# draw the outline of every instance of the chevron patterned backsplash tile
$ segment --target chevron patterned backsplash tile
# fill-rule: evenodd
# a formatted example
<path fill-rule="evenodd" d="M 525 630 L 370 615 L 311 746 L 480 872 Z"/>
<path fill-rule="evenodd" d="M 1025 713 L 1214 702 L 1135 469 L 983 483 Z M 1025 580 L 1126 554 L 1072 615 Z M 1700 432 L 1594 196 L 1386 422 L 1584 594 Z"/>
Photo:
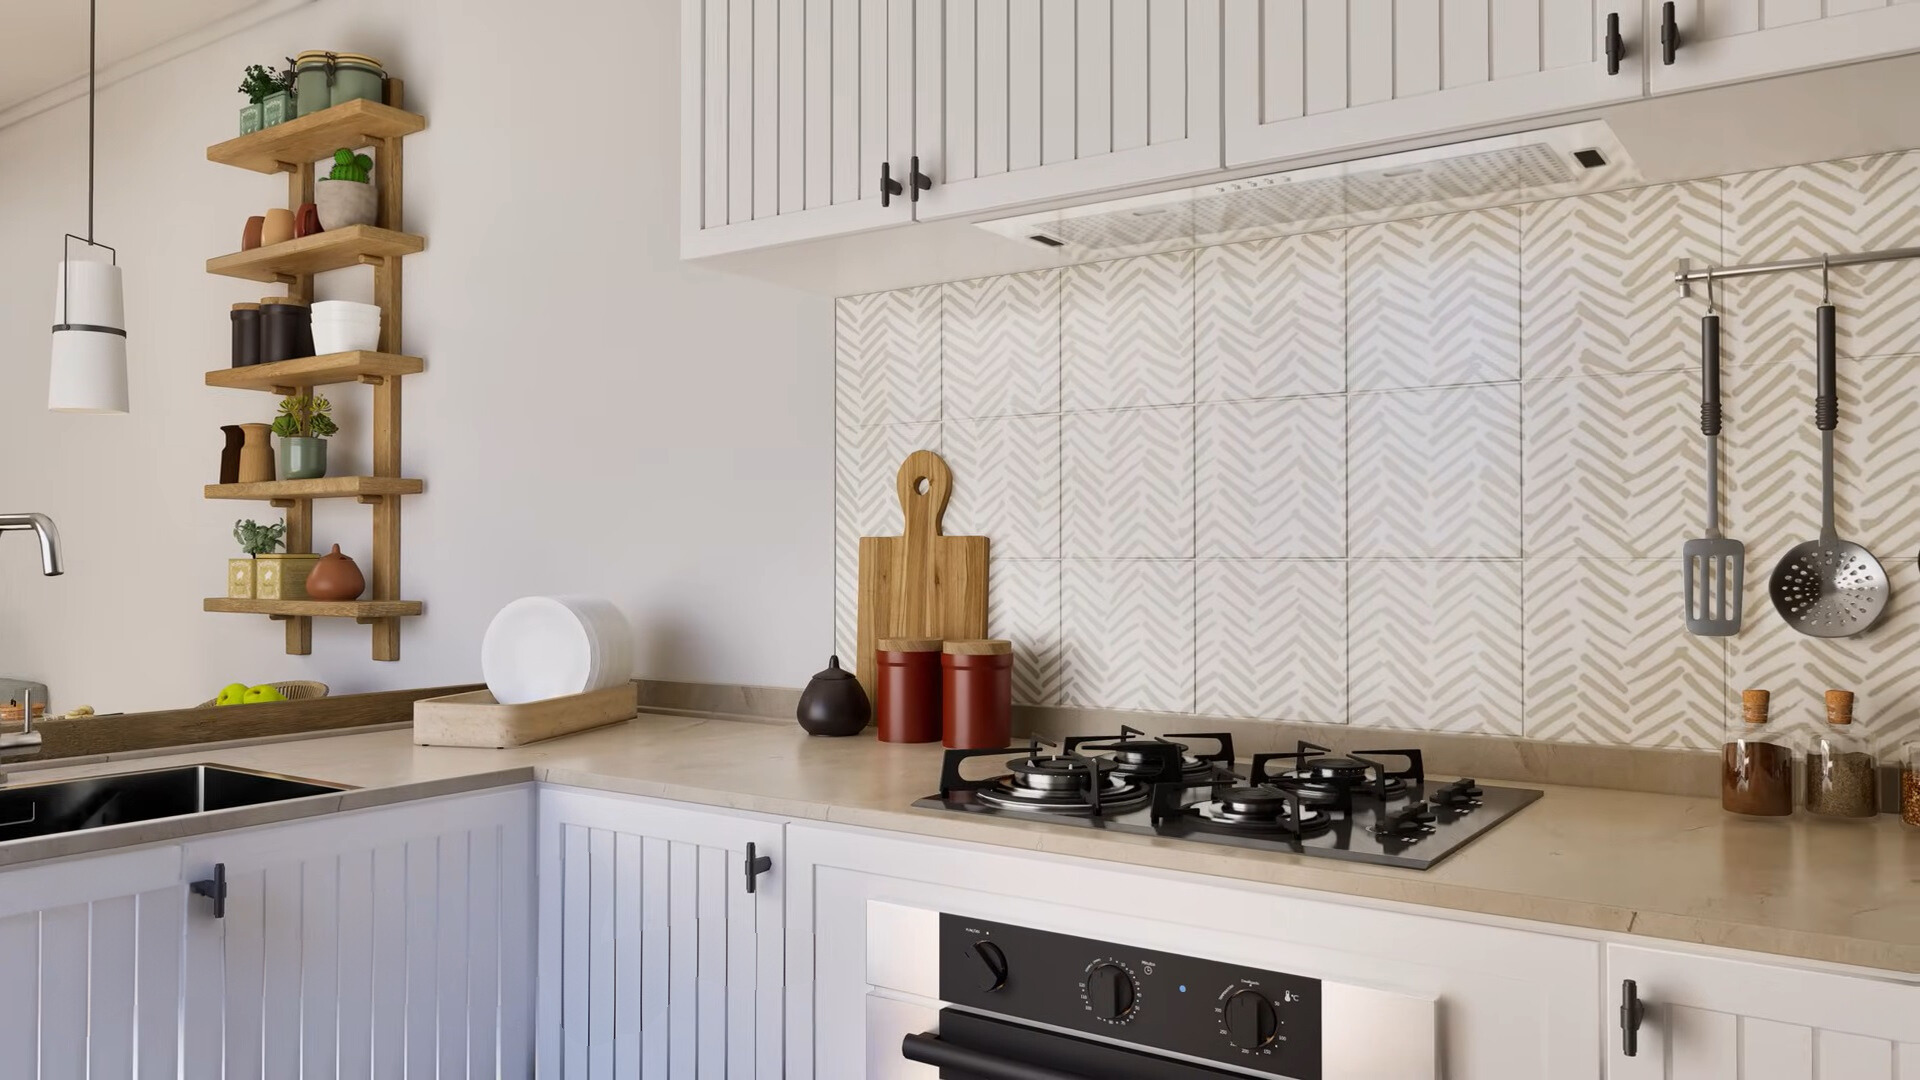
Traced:
<path fill-rule="evenodd" d="M 1840 532 L 1874 549 L 1893 576 L 1894 599 L 1884 623 L 1863 637 L 1825 642 L 1796 634 L 1772 613 L 1765 582 L 1781 552 L 1818 532 L 1818 442 L 1812 422 L 1812 309 L 1821 296 L 1817 273 L 1746 279 L 1716 286 L 1724 339 L 1723 523 L 1748 545 L 1747 625 L 1732 639 L 1691 638 L 1681 627 L 1678 547 L 1703 530 L 1703 444 L 1698 432 L 1698 323 L 1706 298 L 1683 299 L 1670 282 L 1675 259 L 1729 263 L 1920 243 L 1920 151 L 1762 172 L 844 299 L 837 316 L 836 641 L 852 651 L 857 537 L 899 532 L 893 473 L 911 449 L 943 451 L 957 476 L 948 530 L 992 537 L 991 630 L 1017 642 L 1016 697 L 1022 703 L 1474 733 L 1649 747 L 1712 748 L 1737 721 L 1740 688 L 1769 687 L 1780 722 L 1811 729 L 1829 685 L 1856 689 L 1862 726 L 1887 743 L 1920 737 L 1920 453 L 1920 264 L 1887 264 L 1833 271 L 1841 353 L 1837 505 Z"/>

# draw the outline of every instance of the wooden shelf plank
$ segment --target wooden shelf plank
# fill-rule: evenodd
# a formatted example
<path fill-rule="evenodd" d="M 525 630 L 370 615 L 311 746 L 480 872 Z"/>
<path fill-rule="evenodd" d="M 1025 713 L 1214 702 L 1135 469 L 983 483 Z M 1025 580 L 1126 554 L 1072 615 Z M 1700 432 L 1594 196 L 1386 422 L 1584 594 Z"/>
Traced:
<path fill-rule="evenodd" d="M 296 238 L 282 243 L 216 257 L 206 261 L 206 271 L 211 274 L 272 283 L 282 279 L 310 275 L 355 265 L 362 259 L 412 254 L 423 250 L 427 241 L 422 237 L 366 225 L 357 225 Z"/>
<path fill-rule="evenodd" d="M 421 373 L 424 367 L 422 358 L 369 351 L 351 351 L 236 368 L 217 369 L 206 373 L 205 382 L 207 386 L 281 393 L 283 388 L 320 386 L 354 382 L 367 378 L 383 378 Z"/>
<path fill-rule="evenodd" d="M 290 172 L 302 164 L 310 164 L 342 147 L 357 150 L 382 139 L 408 135 L 426 128 L 425 117 L 373 101 L 354 100 L 208 147 L 206 156 L 210 161 L 262 173 Z"/>
<path fill-rule="evenodd" d="M 421 479 L 389 477 L 348 476 L 252 483 L 206 485 L 204 491 L 206 499 L 249 500 L 268 500 L 365 497 L 418 494 L 425 488 Z"/>
<path fill-rule="evenodd" d="M 206 612 L 256 614 L 290 618 L 295 617 L 341 617 L 361 619 L 376 619 L 415 616 L 422 614 L 423 604 L 418 601 L 375 601 L 261 600 L 224 598 L 205 598 L 202 609 Z"/>

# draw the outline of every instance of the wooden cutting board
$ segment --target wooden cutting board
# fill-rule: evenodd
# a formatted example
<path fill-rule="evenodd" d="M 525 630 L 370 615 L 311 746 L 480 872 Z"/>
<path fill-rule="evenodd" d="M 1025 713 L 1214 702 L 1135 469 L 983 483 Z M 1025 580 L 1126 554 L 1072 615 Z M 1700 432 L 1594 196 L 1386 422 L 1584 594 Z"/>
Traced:
<path fill-rule="evenodd" d="M 942 536 L 941 522 L 952 492 L 953 478 L 950 468 L 937 453 L 923 450 L 910 453 L 896 476 L 896 489 L 905 520 L 902 536 L 861 538 L 859 547 L 857 677 L 871 700 L 874 691 L 876 641 L 898 637 L 974 639 L 987 637 L 987 617 L 989 538 L 977 536 Z"/>

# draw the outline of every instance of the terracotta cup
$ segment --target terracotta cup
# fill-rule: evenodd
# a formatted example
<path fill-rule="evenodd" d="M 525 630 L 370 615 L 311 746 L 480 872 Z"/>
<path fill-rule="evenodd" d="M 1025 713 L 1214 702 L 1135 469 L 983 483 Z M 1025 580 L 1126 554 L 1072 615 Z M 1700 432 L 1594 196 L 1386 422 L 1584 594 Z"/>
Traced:
<path fill-rule="evenodd" d="M 271 425 L 261 423 L 239 424 L 244 435 L 238 458 L 237 482 L 242 483 L 270 482 L 276 479 L 274 456 L 270 440 Z"/>
<path fill-rule="evenodd" d="M 276 208 L 266 211 L 261 237 L 262 246 L 270 246 L 291 240 L 294 236 L 294 216 L 292 211 L 284 208 Z"/>
<path fill-rule="evenodd" d="M 261 246 L 265 220 L 263 216 L 256 215 L 248 218 L 244 227 L 240 250 L 252 250 Z"/>
<path fill-rule="evenodd" d="M 301 204 L 295 213 L 294 228 L 294 236 L 303 237 L 319 233 L 322 229 L 316 204 L 311 201 Z"/>

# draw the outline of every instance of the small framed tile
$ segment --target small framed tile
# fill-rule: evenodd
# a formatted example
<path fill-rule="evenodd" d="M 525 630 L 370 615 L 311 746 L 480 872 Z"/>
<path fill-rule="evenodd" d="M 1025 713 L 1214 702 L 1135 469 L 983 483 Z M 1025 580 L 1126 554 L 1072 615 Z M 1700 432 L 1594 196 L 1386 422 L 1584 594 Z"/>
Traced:
<path fill-rule="evenodd" d="M 1340 561 L 1273 561 L 1201 560 L 1198 565 L 1196 712 L 1206 715 L 1328 724 L 1347 722 L 1347 565 Z"/>
<path fill-rule="evenodd" d="M 1526 379 L 1698 368 L 1698 316 L 1704 306 L 1684 303 L 1672 279 L 1677 260 L 1688 257 L 1697 266 L 1722 265 L 1720 184 L 1708 182 L 1663 185 L 1528 204 L 1522 211 L 1522 372 Z"/>
<path fill-rule="evenodd" d="M 1058 412 L 1061 368 L 1060 299 L 1061 270 L 1051 270 L 950 283 L 942 287 L 942 376 L 943 416 L 949 419 Z"/>
<path fill-rule="evenodd" d="M 1015 660 L 1013 680 L 1014 701 L 1019 704 L 1059 705 L 1064 667 L 1061 628 L 1062 564 L 1057 560 L 1030 560 L 1003 558 L 996 549 L 989 565 L 989 635 L 1013 642 Z"/>
<path fill-rule="evenodd" d="M 1071 706 L 1191 713 L 1194 706 L 1195 565 L 1189 561 L 1067 559 L 1062 564 L 1062 636 L 1065 644 L 1061 702 Z"/>
<path fill-rule="evenodd" d="M 954 474 L 954 491 L 945 516 L 945 532 L 954 535 L 984 535 L 991 538 L 993 554 L 1022 559 L 1059 557 L 1060 548 L 1061 468 L 1060 438 L 1061 418 L 1056 415 L 947 421 L 943 426 L 944 455 Z"/>
<path fill-rule="evenodd" d="M 1201 249 L 1197 257 L 1195 297 L 1196 379 L 1200 401 L 1238 400 L 1339 392 L 1345 389 L 1346 324 L 1345 233 L 1338 230 Z"/>
<path fill-rule="evenodd" d="M 1517 561 L 1436 561 L 1354 560 L 1349 566 L 1349 723 L 1357 726 L 1518 736 L 1522 733 L 1521 564 Z"/>
<path fill-rule="evenodd" d="M 1192 407 L 1066 414 L 1062 424 L 1062 555 L 1079 558 L 1192 558 L 1194 551 L 1194 452 Z"/>
<path fill-rule="evenodd" d="M 1331 396 L 1199 405 L 1196 424 L 1197 550 L 1202 558 L 1340 558 L 1346 555 L 1346 403 L 1343 397 Z"/>
<path fill-rule="evenodd" d="M 1525 571 L 1525 736 L 1538 739 L 1669 748 L 1709 749 L 1720 745 L 1723 719 L 1721 695 L 1725 661 L 1725 639 L 1692 636 L 1682 628 L 1681 569 L 1677 553 L 1673 558 L 1629 560 L 1573 559 L 1529 559 Z"/>
<path fill-rule="evenodd" d="M 896 488 L 897 471 L 910 453 L 919 449 L 941 450 L 941 424 L 933 423 L 842 429 L 836 449 L 835 544 L 836 615 L 834 636 L 843 657 L 856 653 L 858 562 L 859 539 L 864 536 L 896 536 L 904 529 L 904 519 Z"/>
<path fill-rule="evenodd" d="M 1519 392 L 1517 384 L 1353 395 L 1349 397 L 1348 506 L 1351 552 L 1355 557 L 1516 557 L 1521 554 Z"/>
<path fill-rule="evenodd" d="M 840 426 L 855 427 L 939 420 L 941 397 L 941 288 L 932 286 L 846 298 L 836 301 L 836 411 Z"/>
<path fill-rule="evenodd" d="M 1610 376 L 1582 376 L 1526 383 L 1522 390 L 1525 435 L 1524 470 L 1525 551 L 1529 557 L 1651 558 L 1675 556 L 1686 539 L 1703 535 L 1705 516 L 1705 450 L 1699 427 L 1699 376 L 1691 371 Z M 1729 457 L 1723 444 L 1721 455 L 1724 482 Z"/>
<path fill-rule="evenodd" d="M 1370 390 L 1518 379 L 1520 354 L 1519 211 L 1507 208 L 1391 222 L 1348 230 L 1348 388 Z"/>
<path fill-rule="evenodd" d="M 1179 252 L 1066 268 L 1062 288 L 1062 407 L 1068 411 L 1187 403 L 1193 400 L 1194 352 L 1193 322 L 1194 253 Z"/>

